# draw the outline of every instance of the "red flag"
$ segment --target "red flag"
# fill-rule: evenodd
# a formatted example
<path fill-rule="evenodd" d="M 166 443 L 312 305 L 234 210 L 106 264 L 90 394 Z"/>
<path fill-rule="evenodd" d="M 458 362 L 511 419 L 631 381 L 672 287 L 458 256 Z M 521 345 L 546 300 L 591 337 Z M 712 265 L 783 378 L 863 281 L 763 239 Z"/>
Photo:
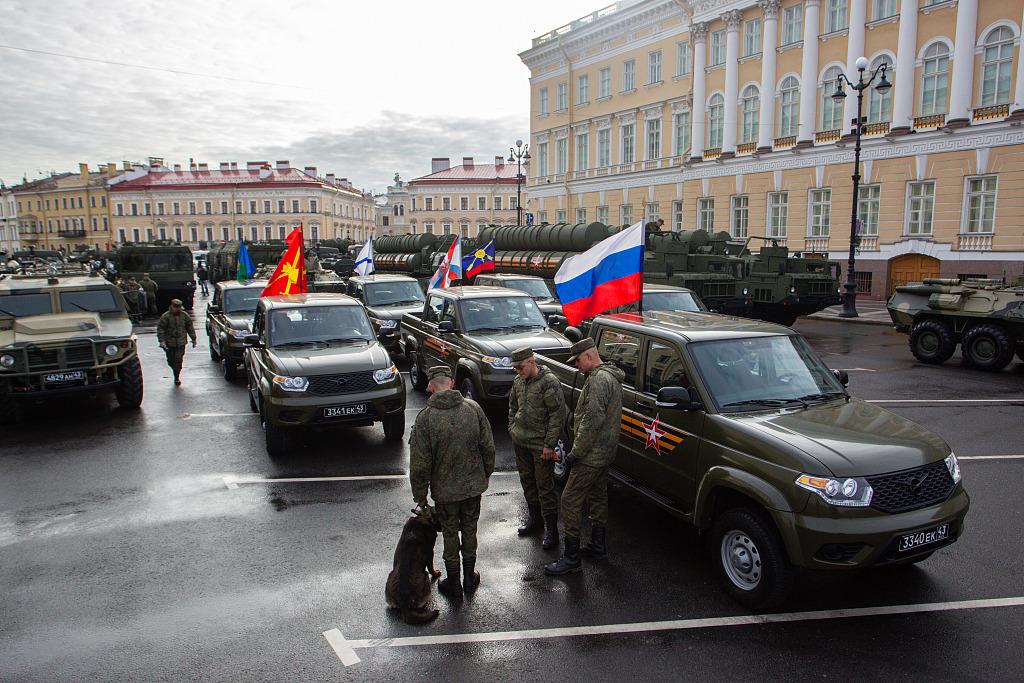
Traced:
<path fill-rule="evenodd" d="M 304 259 L 304 250 L 302 229 L 301 225 L 289 234 L 286 239 L 288 246 L 286 251 L 266 286 L 260 296 L 271 296 L 275 295 L 305 293 L 307 289 L 307 280 Z"/>

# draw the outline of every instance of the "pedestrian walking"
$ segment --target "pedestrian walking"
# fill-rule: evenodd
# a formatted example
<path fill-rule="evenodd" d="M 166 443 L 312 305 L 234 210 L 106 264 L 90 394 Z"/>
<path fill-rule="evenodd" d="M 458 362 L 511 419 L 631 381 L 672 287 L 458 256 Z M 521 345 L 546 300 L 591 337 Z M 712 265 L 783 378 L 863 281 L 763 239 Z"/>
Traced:
<path fill-rule="evenodd" d="M 608 518 L 607 491 L 607 471 L 617 452 L 622 412 L 622 384 L 625 374 L 618 368 L 602 362 L 593 339 L 588 337 L 573 344 L 569 361 L 587 376 L 574 413 L 573 424 L 574 443 L 570 459 L 572 468 L 561 499 L 561 514 L 565 538 L 562 556 L 558 561 L 545 566 L 545 572 L 556 576 L 581 571 L 581 554 L 591 559 L 603 559 L 606 555 L 606 529 Z M 584 504 L 588 504 L 591 527 L 591 542 L 581 549 L 580 544 L 581 517 Z"/>
<path fill-rule="evenodd" d="M 511 358 L 517 377 L 513 383 L 509 398 L 508 429 L 511 437 L 520 479 L 527 505 L 528 517 L 517 533 L 523 536 L 543 527 L 542 549 L 556 548 L 559 542 L 558 527 L 558 501 L 554 481 L 554 466 L 557 456 L 555 450 L 566 416 L 566 406 L 561 384 L 548 368 L 538 366 L 533 350 L 529 347 L 513 351 Z"/>
<path fill-rule="evenodd" d="M 158 343 L 165 352 L 168 366 L 172 368 L 175 386 L 181 385 L 180 376 L 187 341 L 191 339 L 192 348 L 196 348 L 197 338 L 193 322 L 190 315 L 183 310 L 183 302 L 178 299 L 172 299 L 168 310 L 160 317 L 157 327 Z"/>
<path fill-rule="evenodd" d="M 200 262 L 196 271 L 196 275 L 201 288 L 201 293 L 204 297 L 209 295 L 208 284 L 208 271 L 205 262 Z"/>
<path fill-rule="evenodd" d="M 487 488 L 495 464 L 495 447 L 489 423 L 481 407 L 455 390 L 451 370 L 446 366 L 434 366 L 427 370 L 429 396 L 426 407 L 417 415 L 410 438 L 410 480 L 414 501 L 421 506 L 427 506 L 428 488 L 442 529 L 443 551 L 446 577 L 439 585 L 439 590 L 449 596 L 473 592 L 479 584 L 480 576 L 475 569 L 477 554 L 477 530 L 482 494 Z M 460 554 L 465 577 L 460 587 Z"/>
<path fill-rule="evenodd" d="M 156 300 L 156 295 L 159 288 L 158 284 L 151 278 L 149 273 L 144 273 L 142 278 L 139 282 L 145 294 L 146 304 L 145 309 L 151 315 L 156 316 L 158 312 Z"/>

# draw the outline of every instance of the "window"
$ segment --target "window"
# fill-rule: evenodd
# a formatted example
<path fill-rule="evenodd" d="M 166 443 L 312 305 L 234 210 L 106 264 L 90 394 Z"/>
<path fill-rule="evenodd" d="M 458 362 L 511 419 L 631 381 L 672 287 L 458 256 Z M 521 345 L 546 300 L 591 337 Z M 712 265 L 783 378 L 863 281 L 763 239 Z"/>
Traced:
<path fill-rule="evenodd" d="M 566 223 L 566 212 L 563 208 L 556 211 L 556 222 L 561 223 Z"/>
<path fill-rule="evenodd" d="M 596 221 L 606 225 L 608 224 L 608 206 L 599 206 L 596 210 Z"/>
<path fill-rule="evenodd" d="M 424 199 L 425 206 L 425 210 L 428 211 L 432 211 L 433 209 L 433 199 L 432 197 L 428 197 Z"/>
<path fill-rule="evenodd" d="M 847 0 L 828 0 L 826 14 L 825 33 L 830 33 L 847 28 Z"/>
<path fill-rule="evenodd" d="M 235 200 L 235 213 L 240 215 L 243 211 L 243 202 L 239 200 Z"/>
<path fill-rule="evenodd" d="M 577 208 L 575 214 L 576 212 L 576 223 L 586 223 L 586 208 Z"/>
<path fill-rule="evenodd" d="M 309 199 L 309 209 L 311 213 L 318 213 L 318 204 L 316 199 Z"/>
<path fill-rule="evenodd" d="M 659 204 L 654 202 L 646 204 L 645 209 L 645 222 L 656 222 L 660 216 Z"/>
<path fill-rule="evenodd" d="M 548 144 L 548 142 L 537 144 L 537 175 L 540 177 L 549 175 Z"/>
<path fill-rule="evenodd" d="M 460 236 L 463 238 L 469 238 L 469 222 L 461 222 L 460 225 Z"/>
<path fill-rule="evenodd" d="M 890 17 L 895 16 L 897 12 L 897 0 L 874 0 L 873 13 L 874 20 L 878 20 Z"/>
<path fill-rule="evenodd" d="M 514 211 L 518 210 L 518 200 L 516 196 L 510 196 L 508 205 L 509 209 Z"/>
<path fill-rule="evenodd" d="M 144 215 L 148 216 L 151 215 L 151 206 L 148 202 L 144 204 L 143 203 Z"/>
<path fill-rule="evenodd" d="M 263 204 L 263 212 L 268 214 L 271 213 L 271 201 L 267 200 L 265 200 Z M 255 213 L 255 211 L 252 212 Z"/>
<path fill-rule="evenodd" d="M 563 138 L 556 141 L 556 174 L 563 174 L 567 172 L 568 158 L 568 142 L 567 138 Z"/>
<path fill-rule="evenodd" d="M 867 236 L 877 236 L 880 205 L 880 185 L 868 185 L 859 187 L 858 194 L 858 218 L 860 222 L 860 235 Z"/>
<path fill-rule="evenodd" d="M 761 42 L 762 31 L 760 17 L 744 22 L 744 56 L 756 55 L 762 51 Z"/>
<path fill-rule="evenodd" d="M 465 211 L 469 210 L 469 197 L 460 197 L 460 210 Z"/>
<path fill-rule="evenodd" d="M 682 41 L 677 44 L 676 63 L 676 75 L 679 76 L 690 74 L 690 50 L 689 41 Z"/>
<path fill-rule="evenodd" d="M 477 211 L 486 211 L 486 204 L 487 204 L 485 196 L 479 196 L 477 201 L 478 207 Z"/>
<path fill-rule="evenodd" d="M 130 204 L 130 214 L 133 216 L 138 216 L 138 208 L 137 204 L 133 202 L 133 203 Z"/>
<path fill-rule="evenodd" d="M 562 82 L 557 85 L 556 98 L 556 111 L 563 111 L 567 109 L 568 103 L 568 86 L 567 82 Z"/>
<path fill-rule="evenodd" d="M 748 196 L 734 196 L 731 200 L 731 218 L 730 231 L 732 236 L 738 238 L 743 238 L 747 237 L 748 231 L 748 219 L 749 217 Z"/>
<path fill-rule="evenodd" d="M 675 233 L 683 229 L 683 202 L 679 200 L 673 202 L 672 207 L 672 223 L 671 228 Z"/>
<path fill-rule="evenodd" d="M 123 204 L 119 203 L 116 206 L 116 215 L 118 216 L 122 216 L 124 215 Z M 19 205 L 19 209 L 20 211 L 20 207 Z"/>
<path fill-rule="evenodd" d="M 769 194 L 768 198 L 769 214 L 769 222 L 768 237 L 786 238 L 788 233 L 788 192 L 775 192 Z"/>
<path fill-rule="evenodd" d="M 503 209 L 502 196 L 493 196 L 493 206 L 495 211 L 500 211 Z"/>
<path fill-rule="evenodd" d="M 538 219 L 541 224 L 546 224 L 547 222 L 547 211 L 540 211 L 538 215 Z"/>
<path fill-rule="evenodd" d="M 823 80 L 822 98 L 822 113 L 821 130 L 826 131 L 836 130 L 842 128 L 842 118 L 845 100 L 837 100 L 832 98 L 832 94 L 835 92 L 837 79 L 841 71 L 839 67 L 833 66 L 826 70 Z"/>
<path fill-rule="evenodd" d="M 640 353 L 640 337 L 631 333 L 617 331 L 610 329 L 603 329 L 596 348 L 603 361 L 608 362 L 617 367 L 625 373 L 624 384 L 630 387 L 636 387 L 637 370 Z"/>
<path fill-rule="evenodd" d="M 648 84 L 656 84 L 662 82 L 662 52 L 659 50 L 648 53 Z"/>
<path fill-rule="evenodd" d="M 291 205 L 291 209 L 292 213 L 299 213 L 300 211 L 299 200 L 292 200 Z"/>
<path fill-rule="evenodd" d="M 876 87 L 871 87 L 869 95 L 868 118 L 868 123 L 886 122 L 891 121 L 892 105 L 892 88 L 883 93 L 878 91 Z M 887 56 L 880 56 L 871 65 L 872 72 L 884 63 L 886 67 L 885 75 L 890 84 L 894 82 L 894 71 L 891 59 Z"/>
<path fill-rule="evenodd" d="M 165 204 L 162 202 L 157 202 L 156 206 L 157 214 L 158 215 L 164 215 L 165 211 Z"/>
<path fill-rule="evenodd" d="M 726 33 L 724 29 L 711 33 L 711 61 L 710 66 L 714 66 L 724 64 L 726 57 Z"/>
<path fill-rule="evenodd" d="M 796 136 L 799 123 L 799 83 L 795 77 L 790 76 L 783 81 L 780 91 L 780 128 L 779 133 L 780 137 Z"/>
<path fill-rule="evenodd" d="M 990 32 L 987 37 L 984 45 L 982 91 L 981 106 L 987 106 L 1006 103 L 1010 102 L 1011 72 L 1013 60 L 1013 32 L 1005 26 L 1001 26 Z"/>
<path fill-rule="evenodd" d="M 705 197 L 698 199 L 698 228 L 706 231 L 710 233 L 714 230 L 714 197 Z"/>
<path fill-rule="evenodd" d="M 220 204 L 220 211 L 221 215 L 228 214 L 228 202 L 226 201 L 221 201 Z"/>
<path fill-rule="evenodd" d="M 635 89 L 635 60 L 629 60 L 623 63 L 623 83 L 622 88 L 623 92 L 628 92 Z"/>
<path fill-rule="evenodd" d="M 723 140 L 724 122 L 724 99 L 722 95 L 716 93 L 710 100 L 708 109 L 709 129 L 708 148 L 720 148 Z"/>
<path fill-rule="evenodd" d="M 661 119 L 650 119 L 646 121 L 646 159 L 651 160 L 660 158 L 661 154 Z"/>
<path fill-rule="evenodd" d="M 811 222 L 809 234 L 810 237 L 826 237 L 829 235 L 830 217 L 831 189 L 816 189 L 811 191 Z"/>
<path fill-rule="evenodd" d="M 788 45 L 802 41 L 802 25 L 803 21 L 802 12 L 802 2 L 786 8 L 785 7 L 783 19 L 783 34 L 782 45 Z"/>
<path fill-rule="evenodd" d="M 197 212 L 196 202 L 189 202 L 188 205 L 189 214 L 194 216 Z"/>
<path fill-rule="evenodd" d="M 538 115 L 547 115 L 549 112 L 549 107 L 548 88 L 543 88 L 539 90 L 538 101 Z"/>
<path fill-rule="evenodd" d="M 609 166 L 611 162 L 610 151 L 610 129 L 604 129 L 597 132 L 597 167 L 604 167 Z"/>
<path fill-rule="evenodd" d="M 632 225 L 632 205 L 628 204 L 624 204 L 620 206 L 620 217 L 622 225 Z"/>
<path fill-rule="evenodd" d="M 583 171 L 588 169 L 589 134 L 585 133 L 581 133 L 576 136 L 575 171 Z"/>
<path fill-rule="evenodd" d="M 442 222 L 442 234 L 447 235 L 451 234 L 452 230 L 452 223 L 448 222 Z"/>
<path fill-rule="evenodd" d="M 923 116 L 946 113 L 949 69 L 949 49 L 944 43 L 934 43 L 925 52 L 923 68 L 922 85 L 922 99 L 921 112 Z"/>
<path fill-rule="evenodd" d="M 907 233 L 911 235 L 931 235 L 934 206 L 934 195 L 935 185 L 933 181 L 909 183 L 909 204 Z"/>
<path fill-rule="evenodd" d="M 428 222 L 424 223 L 424 232 L 427 233 L 433 234 L 434 230 L 434 224 L 431 222 Z"/>
<path fill-rule="evenodd" d="M 621 163 L 626 164 L 635 162 L 635 124 L 626 124 L 621 126 L 620 131 L 621 142 L 622 146 Z"/>
<path fill-rule="evenodd" d="M 206 201 L 208 202 L 204 202 L 204 210 L 205 214 L 210 215 L 212 215 L 212 202 Z"/>
<path fill-rule="evenodd" d="M 682 112 L 674 115 L 674 154 L 681 157 L 690 147 L 690 112 Z"/>
<path fill-rule="evenodd" d="M 968 178 L 967 199 L 966 205 L 967 209 L 967 233 L 992 233 L 994 229 L 994 216 L 996 197 L 997 181 L 996 176 Z"/>
<path fill-rule="evenodd" d="M 589 83 L 589 79 L 588 75 L 584 74 L 577 77 L 577 96 L 576 103 L 579 105 L 585 104 L 589 102 L 588 87 Z"/>
<path fill-rule="evenodd" d="M 645 384 L 645 392 L 655 396 L 662 387 L 680 387 L 687 388 L 691 385 L 687 377 L 685 367 L 677 350 L 660 342 L 649 341 L 646 357 Z"/>
<path fill-rule="evenodd" d="M 752 85 L 744 90 L 741 101 L 742 115 L 741 143 L 756 143 L 758 139 L 760 100 L 758 89 Z"/>
<path fill-rule="evenodd" d="M 602 98 L 610 97 L 611 90 L 610 67 L 604 67 L 599 72 L 599 99 Z"/>

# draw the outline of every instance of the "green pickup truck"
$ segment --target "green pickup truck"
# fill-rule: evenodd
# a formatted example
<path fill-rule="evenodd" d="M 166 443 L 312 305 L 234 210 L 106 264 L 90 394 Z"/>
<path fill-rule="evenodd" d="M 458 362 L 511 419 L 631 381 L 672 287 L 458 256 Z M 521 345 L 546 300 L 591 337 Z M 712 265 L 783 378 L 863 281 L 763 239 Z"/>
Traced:
<path fill-rule="evenodd" d="M 501 401 L 507 398 L 515 377 L 510 356 L 518 348 L 529 346 L 540 352 L 563 354 L 572 344 L 563 335 L 550 329 L 535 301 L 526 293 L 503 287 L 466 286 L 429 290 L 422 312 L 404 314 L 401 323 L 400 347 L 410 362 L 410 379 L 415 390 L 423 390 L 426 386 L 426 369 L 435 365 L 446 365 L 453 370 L 457 386 L 464 395 L 478 401 Z"/>
<path fill-rule="evenodd" d="M 597 316 L 590 330 L 602 359 L 625 371 L 619 451 L 610 475 L 665 509 L 707 532 L 709 553 L 730 595 L 750 608 L 765 609 L 781 604 L 790 590 L 797 568 L 841 570 L 920 561 L 960 537 L 969 505 L 956 456 L 939 436 L 908 420 L 846 393 L 846 373 L 829 370 L 800 334 L 778 325 L 708 313 L 645 312 Z M 570 411 L 575 407 L 585 378 L 565 363 L 566 355 L 543 353 L 537 358 L 562 381 Z M 572 451 L 569 424 L 558 448 L 557 477 L 566 477 L 565 455 Z"/>

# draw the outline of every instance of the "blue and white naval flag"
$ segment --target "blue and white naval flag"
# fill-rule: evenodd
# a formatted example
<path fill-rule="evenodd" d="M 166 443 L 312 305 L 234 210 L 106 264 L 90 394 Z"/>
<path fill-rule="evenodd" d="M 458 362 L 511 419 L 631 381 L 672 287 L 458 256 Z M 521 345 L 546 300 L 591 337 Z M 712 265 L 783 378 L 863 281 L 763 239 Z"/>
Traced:
<path fill-rule="evenodd" d="M 369 238 L 358 254 L 354 267 L 355 272 L 360 275 L 369 275 L 374 273 L 375 269 L 373 260 L 374 256 L 373 249 L 372 238 Z"/>

